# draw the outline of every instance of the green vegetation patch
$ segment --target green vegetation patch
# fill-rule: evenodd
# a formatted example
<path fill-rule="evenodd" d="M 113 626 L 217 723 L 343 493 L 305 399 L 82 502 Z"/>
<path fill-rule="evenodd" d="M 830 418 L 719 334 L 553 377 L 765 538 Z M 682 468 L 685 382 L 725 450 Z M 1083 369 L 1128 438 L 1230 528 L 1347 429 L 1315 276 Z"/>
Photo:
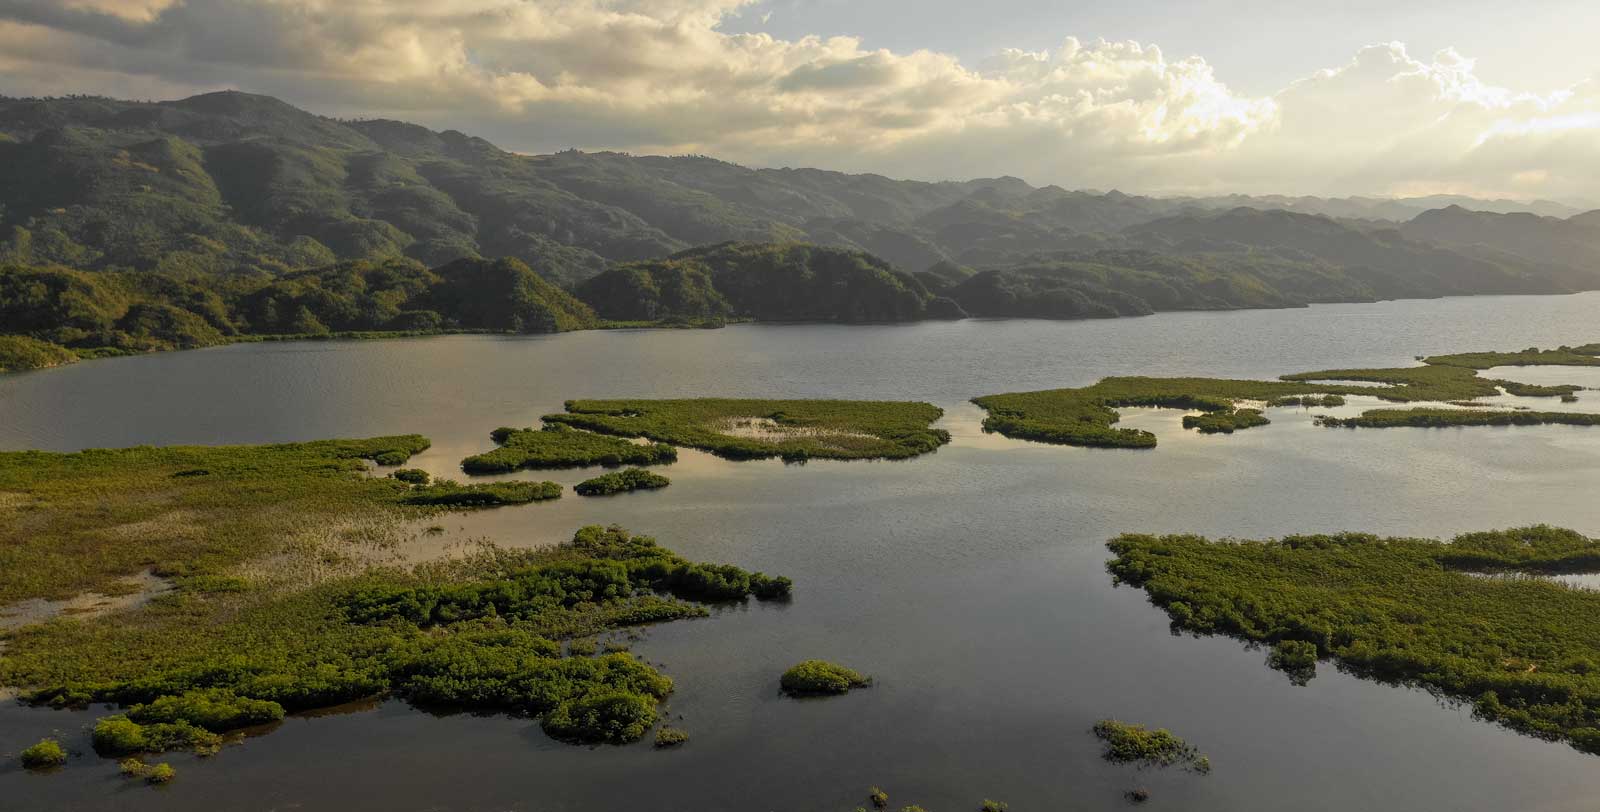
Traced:
<path fill-rule="evenodd" d="M 826 661 L 813 659 L 803 661 L 785 671 L 779 682 L 784 692 L 796 696 L 843 694 L 855 688 L 865 687 L 871 684 L 871 679 L 847 667 Z"/>
<path fill-rule="evenodd" d="M 942 416 L 942 410 L 927 403 L 895 401 L 691 399 L 683 400 L 568 400 L 565 413 L 545 416 L 544 421 L 620 436 L 648 438 L 660 442 L 703 449 L 730 459 L 783 458 L 790 461 L 814 458 L 853 459 L 883 458 L 898 459 L 930 453 L 949 441 L 948 433 L 930 426 Z"/>
<path fill-rule="evenodd" d="M 1490 426 L 1525 426 L 1554 424 L 1580 426 L 1600 425 L 1600 413 L 1585 413 L 1518 410 L 1496 410 L 1425 408 L 1407 409 L 1382 409 L 1368 410 L 1357 416 L 1346 418 L 1319 415 L 1318 424 L 1329 427 L 1363 428 L 1423 427 L 1428 428 Z"/>
<path fill-rule="evenodd" d="M 662 726 L 657 732 L 655 739 L 655 747 L 664 749 L 681 746 L 689 741 L 689 734 L 681 729 L 666 726 Z"/>
<path fill-rule="evenodd" d="M 391 457 L 408 458 L 430 446 L 420 435 L 262 446 L 99 449 L 67 454 L 39 452 L 0 452 L 0 503 L 0 605 L 30 598 L 64 599 L 87 591 L 115 591 L 119 579 L 148 569 L 166 577 L 216 574 L 244 560 L 284 551 L 297 535 L 371 507 L 395 504 L 408 490 L 400 481 L 368 476 L 364 460 Z"/>
<path fill-rule="evenodd" d="M 790 582 L 726 565 L 693 563 L 626 529 L 595 527 L 581 529 L 570 543 L 553 548 L 511 551 L 498 549 L 406 570 L 376 569 L 294 590 L 192 594 L 183 592 L 121 616 L 41 624 L 15 631 L 0 671 L 0 685 L 21 687 L 30 702 L 73 707 L 108 701 L 128 709 L 96 724 L 94 745 L 105 755 L 122 755 L 180 749 L 210 751 L 221 745 L 223 732 L 273 722 L 285 713 L 330 706 L 366 697 L 393 695 L 421 705 L 489 710 L 538 717 L 550 736 L 574 742 L 620 742 L 640 738 L 656 721 L 656 704 L 672 691 L 672 680 L 628 653 L 564 657 L 559 640 L 586 637 L 611 629 L 706 615 L 703 603 L 784 596 Z"/>
<path fill-rule="evenodd" d="M 524 468 L 545 469 L 592 466 L 649 465 L 676 462 L 677 450 L 664 443 L 641 445 L 617 437 L 576 430 L 562 423 L 553 423 L 538 430 L 505 428 L 497 429 L 490 435 L 500 447 L 492 451 L 466 458 L 462 463 L 463 470 L 470 474 L 488 474 L 509 472 Z"/>
<path fill-rule="evenodd" d="M 1203 774 L 1211 770 L 1209 759 L 1182 739 L 1165 729 L 1149 729 L 1144 726 L 1107 719 L 1096 723 L 1092 729 L 1094 734 L 1105 743 L 1104 758 L 1115 763 L 1135 764 L 1148 767 L 1176 767 Z"/>
<path fill-rule="evenodd" d="M 1277 381 L 1186 378 L 1110 377 L 1088 387 L 981 396 L 972 401 L 988 412 L 983 428 L 1014 438 L 1077 446 L 1116 448 L 1154 448 L 1158 440 L 1149 431 L 1117 428 L 1119 407 L 1162 407 L 1202 412 L 1184 419 L 1184 426 L 1204 432 L 1230 432 L 1268 422 L 1258 409 L 1240 407 L 1241 401 L 1262 402 L 1271 406 L 1297 405 L 1342 406 L 1346 396 L 1357 395 L 1398 402 L 1465 401 L 1499 395 L 1502 388 L 1512 395 L 1539 397 L 1567 396 L 1581 388 L 1567 385 L 1544 386 L 1481 378 L 1473 366 L 1430 360 L 1418 368 L 1334 369 L 1284 375 Z M 1595 358 L 1568 351 L 1549 358 Z"/>
<path fill-rule="evenodd" d="M 1540 526 L 1461 535 L 1452 542 L 1355 534 L 1296 536 L 1266 541 L 1212 541 L 1196 536 L 1125 535 L 1108 543 L 1115 557 L 1107 566 L 1117 582 L 1141 587 L 1180 629 L 1201 634 L 1224 634 L 1271 646 L 1268 664 L 1289 670 L 1313 668 L 1316 658 L 1329 658 L 1358 676 L 1419 686 L 1437 694 L 1471 704 L 1477 716 L 1541 738 L 1563 740 L 1585 752 L 1600 753 L 1600 593 L 1521 573 L 1600 571 L 1600 542 L 1569 530 Z"/>
<path fill-rule="evenodd" d="M 592 496 L 608 495 L 639 490 L 661 489 L 671 484 L 668 478 L 640 468 L 635 468 L 624 471 L 608 473 L 579 483 L 574 489 L 579 495 Z"/>
<path fill-rule="evenodd" d="M 1267 425 L 1271 422 L 1257 409 L 1235 409 L 1227 411 L 1209 412 L 1198 415 L 1188 415 L 1183 418 L 1183 427 L 1195 429 L 1202 433 L 1232 433 L 1236 431 L 1258 426 Z"/>
<path fill-rule="evenodd" d="M 10 372 L 46 368 L 73 363 L 78 360 L 78 355 L 56 344 L 24 336 L 10 335 L 0 335 L 0 372 Z"/>
<path fill-rule="evenodd" d="M 1518 352 L 1477 352 L 1432 356 L 1423 359 L 1426 364 L 1456 366 L 1479 370 L 1503 366 L 1529 366 L 1548 365 L 1571 366 L 1600 366 L 1600 342 L 1576 347 L 1564 346 L 1548 350 L 1532 347 Z"/>
<path fill-rule="evenodd" d="M 30 769 L 41 769 L 59 766 L 67 761 L 68 755 L 64 748 L 54 739 L 47 738 L 40 741 L 22 751 L 19 758 L 22 765 Z"/>
<path fill-rule="evenodd" d="M 533 502 L 559 499 L 562 493 L 562 486 L 553 482 L 536 482 L 514 481 L 462 485 L 452 480 L 440 480 L 429 484 L 416 486 L 404 495 L 401 500 L 404 504 L 448 508 L 478 508 L 525 504 Z"/>

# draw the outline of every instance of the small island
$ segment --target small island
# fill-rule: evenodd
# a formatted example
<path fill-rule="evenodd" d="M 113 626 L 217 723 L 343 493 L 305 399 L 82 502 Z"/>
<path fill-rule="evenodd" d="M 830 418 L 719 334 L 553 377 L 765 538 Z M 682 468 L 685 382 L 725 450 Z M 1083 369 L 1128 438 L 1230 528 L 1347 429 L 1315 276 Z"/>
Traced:
<path fill-rule="evenodd" d="M 581 496 L 601 496 L 641 490 L 652 490 L 664 488 L 670 485 L 670 479 L 641 468 L 633 468 L 625 471 L 609 473 L 583 481 L 573 488 Z"/>
<path fill-rule="evenodd" d="M 1424 358 L 1422 366 L 1401 368 L 1335 369 L 1289 374 L 1275 381 L 1194 378 L 1109 377 L 1089 387 L 987 395 L 971 401 L 987 411 L 983 429 L 1017 439 L 1086 447 L 1148 449 L 1158 444 L 1155 435 L 1145 430 L 1118 428 L 1119 408 L 1158 407 L 1200 412 L 1183 418 L 1184 427 L 1204 433 L 1231 433 L 1271 422 L 1254 403 L 1267 407 L 1334 407 L 1346 404 L 1346 396 L 1365 396 L 1393 402 L 1468 402 L 1505 393 L 1516 396 L 1572 399 L 1581 387 L 1570 385 L 1545 386 L 1479 377 L 1477 370 L 1502 365 L 1600 365 L 1600 343 L 1549 351 L 1531 349 L 1516 353 L 1475 353 Z M 1534 422 L 1582 423 L 1570 413 L 1538 413 L 1563 417 L 1529 422 L 1477 423 L 1461 417 L 1454 425 L 1524 425 Z M 1323 425 L 1357 425 L 1325 418 Z"/>
<path fill-rule="evenodd" d="M 813 659 L 803 661 L 785 671 L 780 680 L 781 690 L 792 696 L 814 696 L 843 694 L 853 689 L 869 686 L 872 679 L 844 666 L 822 660 Z"/>
<path fill-rule="evenodd" d="M 701 449 L 725 458 L 742 460 L 778 457 L 795 462 L 810 459 L 902 459 L 929 453 L 950 441 L 948 432 L 930 427 L 944 412 L 928 403 L 897 401 L 702 399 L 679 400 L 568 400 L 565 413 L 544 416 L 545 423 L 561 424 L 609 435 L 646 438 L 658 442 Z"/>
<path fill-rule="evenodd" d="M 535 717 L 553 739 L 578 743 L 620 743 L 641 738 L 657 724 L 657 706 L 673 689 L 672 679 L 620 647 L 563 649 L 563 641 L 591 639 L 600 632 L 707 615 L 706 604 L 788 598 L 791 580 L 729 565 L 695 563 L 620 527 L 587 526 L 557 548 L 492 548 L 478 555 L 397 568 L 378 555 L 434 510 L 516 503 L 560 495 L 554 483 L 504 482 L 465 486 L 399 468 L 393 476 L 372 476 L 370 460 L 405 460 L 429 446 L 426 437 L 404 436 L 259 446 L 101 449 L 72 453 L 0 452 L 0 567 L 18 576 L 0 580 L 0 606 L 32 599 L 60 600 L 92 592 L 128 598 L 113 614 L 79 614 L 72 623 L 31 623 L 8 631 L 0 683 L 28 703 L 66 708 L 117 705 L 92 726 L 95 751 L 148 780 L 169 780 L 171 773 L 140 758 L 170 750 L 213 754 L 245 732 L 266 733 L 285 715 L 372 697 Z M 25 756 L 36 767 L 58 761 L 58 744 L 43 740 Z"/>
<path fill-rule="evenodd" d="M 1103 758 L 1108 761 L 1123 764 L 1134 764 L 1145 767 L 1177 767 L 1200 774 L 1209 773 L 1211 768 L 1209 759 L 1192 746 L 1166 729 L 1150 729 L 1142 725 L 1126 723 L 1112 719 L 1104 719 L 1096 723 L 1092 729 L 1095 736 L 1105 743 Z"/>
<path fill-rule="evenodd" d="M 1600 753 L 1600 593 L 1533 575 L 1600 571 L 1600 541 L 1560 527 L 1534 527 L 1464 534 L 1447 543 L 1431 539 L 1381 537 L 1359 533 L 1295 536 L 1263 541 L 1212 541 L 1193 535 L 1124 535 L 1107 544 L 1115 556 L 1107 566 L 1117 583 L 1140 587 L 1170 618 L 1175 629 L 1200 634 L 1221 634 L 1269 647 L 1267 662 L 1299 682 L 1310 678 L 1319 659 L 1326 658 L 1359 677 L 1415 686 L 1471 707 L 1475 716 L 1532 736 L 1564 740 L 1582 752 Z"/>
<path fill-rule="evenodd" d="M 501 427 L 492 432 L 491 437 L 500 448 L 464 459 L 461 468 L 469 474 L 490 474 L 511 472 L 520 469 L 549 469 L 593 466 L 650 465 L 671 463 L 677 460 L 677 449 L 663 443 L 641 445 L 615 437 L 577 430 L 560 423 L 553 423 L 536 430 L 531 428 L 517 429 Z"/>

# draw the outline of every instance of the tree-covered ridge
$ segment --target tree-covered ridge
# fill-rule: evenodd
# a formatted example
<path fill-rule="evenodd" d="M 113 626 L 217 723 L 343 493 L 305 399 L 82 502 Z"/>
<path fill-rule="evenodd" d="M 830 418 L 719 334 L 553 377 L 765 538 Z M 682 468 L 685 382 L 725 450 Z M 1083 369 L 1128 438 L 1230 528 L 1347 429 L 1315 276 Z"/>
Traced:
<path fill-rule="evenodd" d="M 1479 377 L 1476 363 L 1494 360 L 1482 369 L 1523 358 L 1525 363 L 1594 363 L 1594 356 L 1568 349 L 1546 352 L 1533 349 L 1514 354 L 1480 353 L 1427 358 L 1422 366 L 1401 368 L 1324 370 L 1284 375 L 1277 381 L 1194 378 L 1109 377 L 1087 387 L 980 396 L 972 401 L 988 412 L 983 428 L 1009 437 L 1078 446 L 1121 448 L 1153 448 L 1157 437 L 1145 430 L 1116 428 L 1119 407 L 1158 407 L 1200 411 L 1202 415 L 1185 417 L 1184 426 L 1208 433 L 1226 433 L 1271 422 L 1257 408 L 1240 408 L 1240 403 L 1261 403 L 1267 406 L 1340 405 L 1342 396 L 1360 395 L 1398 402 L 1464 402 L 1505 392 L 1528 397 L 1572 397 L 1581 387 L 1568 385 L 1542 386 Z M 1496 413 L 1461 412 L 1466 416 L 1446 415 L 1458 425 L 1517 425 L 1544 422 L 1580 423 L 1585 416 L 1568 420 L 1565 413 L 1527 412 L 1542 419 L 1496 417 Z M 1401 410 L 1374 410 L 1372 425 L 1393 423 Z M 1320 418 L 1328 425 L 1368 425 L 1359 419 Z M 1424 411 L 1414 411 L 1413 418 L 1423 419 Z M 1428 409 L 1429 416 L 1446 410 Z"/>
<path fill-rule="evenodd" d="M 60 347 L 87 356 L 203 347 L 263 337 L 353 335 L 372 332 L 409 333 L 448 331 L 551 332 L 597 327 L 599 322 L 589 307 L 513 258 L 494 261 L 460 260 L 430 271 L 412 260 L 355 261 L 273 277 L 183 278 L 161 274 L 81 271 L 0 265 L 0 329 L 50 345 L 6 343 L 17 369 L 61 363 Z"/>
<path fill-rule="evenodd" d="M 605 434 L 647 438 L 657 442 L 702 449 L 730 459 L 783 458 L 790 461 L 812 458 L 855 459 L 906 458 L 928 453 L 949 442 L 949 433 L 930 427 L 944 412 L 928 403 L 893 401 L 710 399 L 671 400 L 576 400 L 566 402 L 567 412 L 544 416 L 545 423 L 563 424 Z"/>
<path fill-rule="evenodd" d="M 98 98 L 0 99 L 0 261 L 187 275 L 280 273 L 353 260 L 415 259 L 432 267 L 474 257 L 517 257 L 551 279 L 572 285 L 622 263 L 655 259 L 698 246 L 729 241 L 820 244 L 870 253 L 911 274 L 941 263 L 1008 271 L 970 285 L 968 313 L 1075 317 L 1149 309 L 1288 306 L 1312 302 L 1485 293 L 1557 292 L 1596 288 L 1600 234 L 1585 220 L 1444 210 L 1410 228 L 1336 217 L 1411 217 L 1428 205 L 1277 198 L 1163 199 L 1032 186 L 1013 177 L 932 184 L 808 169 L 753 170 L 699 156 L 639 157 L 617 153 L 512 154 L 471 136 L 393 121 L 339 121 L 314 115 L 272 98 L 229 92 L 153 104 Z"/>
<path fill-rule="evenodd" d="M 929 318 L 932 295 L 912 276 L 864 252 L 797 243 L 779 244 L 727 243 L 675 254 L 667 259 L 619 266 L 581 284 L 577 293 L 605 318 L 619 320 L 722 320 L 730 317 L 766 321 L 899 322 Z M 945 304 L 949 315 L 961 315 L 959 308 Z"/>
<path fill-rule="evenodd" d="M 1115 557 L 1107 566 L 1117 581 L 1145 589 L 1152 603 L 1166 611 L 1177 628 L 1201 634 L 1224 634 L 1275 646 L 1276 662 L 1291 665 L 1300 646 L 1363 677 L 1414 684 L 1472 705 L 1478 716 L 1532 735 L 1565 741 L 1589 753 L 1600 749 L 1600 593 L 1537 577 L 1483 577 L 1474 573 L 1591 572 L 1600 567 L 1600 542 L 1569 530 L 1541 526 L 1458 536 L 1453 542 L 1356 534 L 1293 536 L 1273 541 L 1212 541 L 1194 536 L 1125 535 L 1108 543 Z"/>

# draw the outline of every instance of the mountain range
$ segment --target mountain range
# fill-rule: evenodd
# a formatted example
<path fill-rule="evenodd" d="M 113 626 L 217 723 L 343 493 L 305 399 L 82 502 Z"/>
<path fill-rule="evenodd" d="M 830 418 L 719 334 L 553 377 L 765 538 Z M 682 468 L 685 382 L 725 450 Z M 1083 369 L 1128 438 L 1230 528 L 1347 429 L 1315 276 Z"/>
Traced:
<path fill-rule="evenodd" d="M 466 134 L 388 120 L 343 121 L 316 115 L 270 97 L 223 91 L 170 102 L 135 102 L 96 97 L 0 100 L 0 333 L 25 334 L 84 351 L 211 343 L 214 336 L 410 329 L 572 329 L 611 320 L 719 322 L 725 319 L 887 321 L 966 316 L 1109 317 L 1168 310 L 1300 306 L 1310 303 L 1475 294 L 1558 293 L 1600 288 L 1600 214 L 1546 201 L 1521 203 L 1463 198 L 1157 197 L 1034 186 L 1014 177 L 927 183 L 812 169 L 752 169 L 702 156 L 634 156 L 615 152 L 520 155 Z M 47 324 L 83 294 L 95 316 L 67 331 Z M 516 312 L 473 302 L 474 280 L 488 280 L 481 294 L 520 296 Z"/>

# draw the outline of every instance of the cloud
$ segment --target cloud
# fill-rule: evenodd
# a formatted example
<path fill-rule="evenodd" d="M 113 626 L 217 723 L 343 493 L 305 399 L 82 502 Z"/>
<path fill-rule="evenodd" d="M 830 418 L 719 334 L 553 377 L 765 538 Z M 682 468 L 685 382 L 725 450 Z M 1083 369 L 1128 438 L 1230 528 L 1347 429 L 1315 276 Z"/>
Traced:
<path fill-rule="evenodd" d="M 146 97 L 229 87 L 268 93 L 328 114 L 394 116 L 471 130 L 509 148 L 531 151 L 573 146 L 652 152 L 702 152 L 761 165 L 813 165 L 922 178 L 1014 174 L 1039 182 L 1177 191 L 1379 192 L 1428 186 L 1459 191 L 1592 195 L 1600 98 L 1593 82 L 1540 95 L 1513 92 L 1481 83 L 1471 60 L 1447 49 L 1422 62 L 1395 43 L 1364 48 L 1349 64 L 1318 72 L 1269 97 L 1251 97 L 1231 90 L 1201 57 L 1172 60 L 1153 44 L 1068 40 L 1051 52 L 1007 50 L 974 67 L 938 52 L 872 50 L 852 37 L 781 38 L 721 32 L 720 24 L 753 3 L 738 0 L 0 0 L 0 67 L 10 93 L 98 92 Z"/>

